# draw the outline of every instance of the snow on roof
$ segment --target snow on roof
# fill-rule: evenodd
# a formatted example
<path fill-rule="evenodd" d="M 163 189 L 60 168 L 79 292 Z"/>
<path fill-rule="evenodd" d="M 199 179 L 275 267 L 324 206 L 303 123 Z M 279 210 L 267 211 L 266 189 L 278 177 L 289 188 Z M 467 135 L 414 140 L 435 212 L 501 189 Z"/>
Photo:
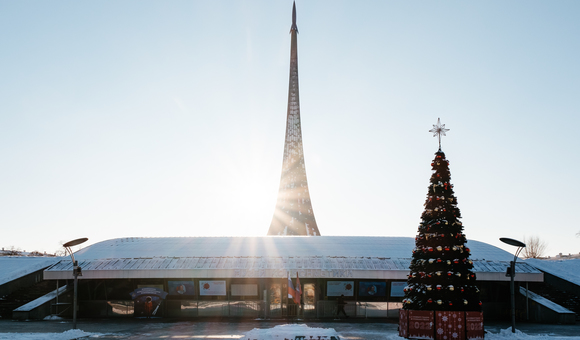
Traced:
<path fill-rule="evenodd" d="M 580 286 L 580 259 L 568 259 L 564 260 L 546 259 L 526 259 L 525 262 L 544 272 L 548 273 L 561 278 L 568 281 Z"/>
<path fill-rule="evenodd" d="M 355 278 L 406 280 L 415 239 L 408 237 L 362 237 L 328 236 L 307 237 L 297 236 L 269 237 L 201 237 L 179 238 L 126 238 L 109 240 L 92 245 L 76 253 L 75 257 L 83 269 L 83 278 L 132 278 L 155 277 L 173 278 L 260 277 L 285 277 L 290 272 L 300 271 L 300 277 Z M 513 255 L 483 242 L 470 241 L 469 245 L 473 255 L 475 272 L 480 280 L 506 280 L 505 271 Z M 44 271 L 45 279 L 66 279 L 72 277 L 72 262 L 64 260 Z M 544 276 L 533 267 L 522 263 L 517 263 L 518 280 L 541 281 Z"/>
<path fill-rule="evenodd" d="M 0 285 L 1 285 L 47 267 L 59 261 L 61 258 L 49 257 L 38 257 L 16 256 L 2 256 L 0 259 Z"/>
<path fill-rule="evenodd" d="M 415 242 L 413 237 L 377 237 L 355 236 L 319 236 L 315 237 L 301 236 L 267 236 L 265 237 L 188 237 L 148 238 L 121 238 L 104 241 L 90 246 L 81 250 L 74 255 L 77 260 L 113 259 L 124 258 L 181 257 L 222 257 L 267 256 L 273 257 L 304 256 L 367 257 L 390 258 L 411 258 Z M 482 242 L 470 240 L 467 245 L 471 250 L 471 260 L 506 261 L 513 259 L 513 255 L 499 248 Z"/>

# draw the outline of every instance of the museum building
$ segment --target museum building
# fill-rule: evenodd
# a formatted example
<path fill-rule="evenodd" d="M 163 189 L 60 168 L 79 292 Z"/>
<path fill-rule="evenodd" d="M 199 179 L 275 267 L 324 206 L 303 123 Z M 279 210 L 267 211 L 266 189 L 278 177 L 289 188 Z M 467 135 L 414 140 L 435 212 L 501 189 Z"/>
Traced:
<path fill-rule="evenodd" d="M 283 318 L 288 317 L 318 318 L 335 317 L 337 310 L 337 297 L 345 295 L 347 315 L 359 318 L 396 317 L 401 306 L 415 240 L 409 237 L 318 236 L 267 236 L 263 237 L 194 237 L 172 238 L 119 238 L 96 243 L 75 253 L 75 258 L 82 269 L 82 275 L 79 279 L 79 317 L 139 316 L 130 293 L 141 288 L 155 288 L 168 293 L 157 309 L 155 316 L 192 318 L 205 317 Z M 486 243 L 470 240 L 468 244 L 482 298 L 484 315 L 488 319 L 509 317 L 509 278 L 505 274 L 513 255 Z M 64 259 L 44 271 L 44 280 L 73 280 L 71 259 Z M 543 273 L 525 263 L 517 262 L 515 280 L 519 283 L 543 281 Z M 299 305 L 287 297 L 289 275 L 295 287 L 299 278 L 303 294 Z"/>

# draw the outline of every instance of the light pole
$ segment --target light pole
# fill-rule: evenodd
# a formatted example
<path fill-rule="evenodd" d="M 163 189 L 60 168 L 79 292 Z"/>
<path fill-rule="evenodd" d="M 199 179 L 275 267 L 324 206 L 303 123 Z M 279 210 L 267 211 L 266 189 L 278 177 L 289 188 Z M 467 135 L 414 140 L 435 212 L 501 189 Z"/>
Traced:
<path fill-rule="evenodd" d="M 500 238 L 499 240 L 509 245 L 518 247 L 514 256 L 514 260 L 510 262 L 510 266 L 506 274 L 507 277 L 508 273 L 511 278 L 511 286 L 510 284 L 511 292 L 511 306 L 512 328 L 512 333 L 515 333 L 515 289 L 514 285 L 515 271 L 515 264 L 518 257 L 522 249 L 526 247 L 525 243 L 514 239 L 508 238 Z"/>
<path fill-rule="evenodd" d="M 73 329 L 77 328 L 76 316 L 77 312 L 77 290 L 78 276 L 82 276 L 81 267 L 78 266 L 78 262 L 75 260 L 74 255 L 71 249 L 71 247 L 87 242 L 88 238 L 80 238 L 68 242 L 62 245 L 69 254 L 70 254 L 73 264 L 74 289 L 73 312 Z"/>

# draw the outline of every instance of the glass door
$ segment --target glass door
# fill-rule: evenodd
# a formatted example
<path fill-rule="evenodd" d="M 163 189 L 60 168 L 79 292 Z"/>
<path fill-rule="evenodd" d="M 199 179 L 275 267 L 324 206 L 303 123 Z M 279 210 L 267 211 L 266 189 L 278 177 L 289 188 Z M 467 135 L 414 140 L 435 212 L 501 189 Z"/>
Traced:
<path fill-rule="evenodd" d="M 316 288 L 316 283 L 305 283 L 303 286 L 303 292 L 304 314 L 304 318 L 316 318 L 316 303 L 317 299 Z"/>
<path fill-rule="evenodd" d="M 270 283 L 268 290 L 268 305 L 269 309 L 268 314 L 271 317 L 282 317 L 282 306 L 281 283 Z"/>

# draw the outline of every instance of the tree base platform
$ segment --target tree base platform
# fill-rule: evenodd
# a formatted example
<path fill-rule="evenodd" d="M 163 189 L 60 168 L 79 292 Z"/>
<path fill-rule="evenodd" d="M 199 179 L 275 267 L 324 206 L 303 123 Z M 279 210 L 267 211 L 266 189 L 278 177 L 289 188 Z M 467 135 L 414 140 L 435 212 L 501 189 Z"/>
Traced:
<path fill-rule="evenodd" d="M 484 339 L 484 334 L 483 313 L 471 311 L 437 311 L 415 310 L 407 310 L 399 309 L 399 336 L 409 339 L 442 340 L 469 340 Z"/>

